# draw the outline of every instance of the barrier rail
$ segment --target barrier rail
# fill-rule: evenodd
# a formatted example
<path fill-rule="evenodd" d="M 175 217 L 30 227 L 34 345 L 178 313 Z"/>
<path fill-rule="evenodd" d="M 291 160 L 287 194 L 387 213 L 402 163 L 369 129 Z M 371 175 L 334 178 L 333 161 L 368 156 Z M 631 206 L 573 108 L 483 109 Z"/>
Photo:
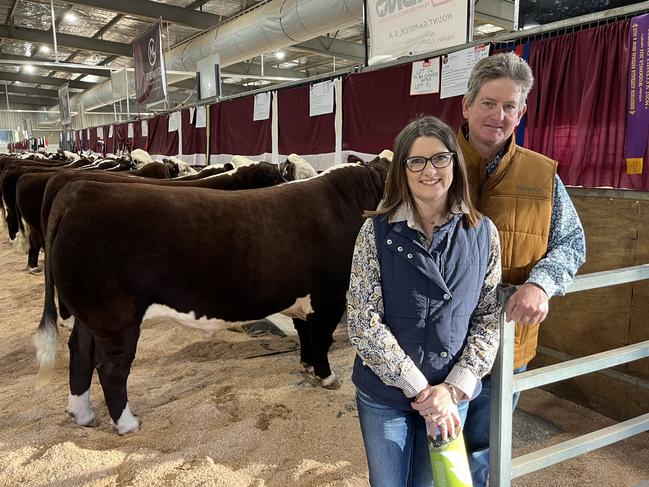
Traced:
<path fill-rule="evenodd" d="M 506 320 L 503 310 L 500 317 L 500 347 L 492 372 L 492 384 L 490 438 L 490 487 L 510 487 L 512 479 L 586 453 L 649 430 L 649 413 L 512 459 L 512 431 L 513 393 L 518 392 L 608 368 L 649 356 L 649 340 L 611 350 L 513 375 L 514 341 L 514 323 Z M 576 276 L 567 293 L 571 293 L 649 279 L 649 264 Z M 516 288 L 510 285 L 501 285 L 498 290 L 498 299 L 503 306 Z"/>

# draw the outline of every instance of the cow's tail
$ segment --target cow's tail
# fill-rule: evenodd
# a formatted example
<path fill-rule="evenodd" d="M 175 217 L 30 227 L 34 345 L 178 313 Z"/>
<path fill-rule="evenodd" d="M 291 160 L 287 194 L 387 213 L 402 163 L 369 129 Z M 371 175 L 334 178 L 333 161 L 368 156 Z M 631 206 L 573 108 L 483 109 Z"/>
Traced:
<path fill-rule="evenodd" d="M 36 357 L 40 367 L 38 375 L 41 380 L 45 380 L 49 378 L 53 371 L 55 364 L 58 349 L 59 337 L 57 325 L 57 313 L 55 303 L 54 281 L 52 272 L 51 257 L 51 248 L 58 229 L 58 221 L 50 225 L 48 229 L 45 245 L 45 288 L 44 307 L 41 320 L 34 336 L 33 341 L 36 348 Z"/>

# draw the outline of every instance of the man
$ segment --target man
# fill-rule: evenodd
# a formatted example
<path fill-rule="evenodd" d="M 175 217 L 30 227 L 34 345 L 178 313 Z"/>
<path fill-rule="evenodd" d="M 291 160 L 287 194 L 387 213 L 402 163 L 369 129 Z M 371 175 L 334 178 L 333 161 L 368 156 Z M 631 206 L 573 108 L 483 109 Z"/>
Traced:
<path fill-rule="evenodd" d="M 504 307 L 508 318 L 516 322 L 514 373 L 524 371 L 536 352 L 539 325 L 548 314 L 548 301 L 555 294 L 562 295 L 585 259 L 585 242 L 583 229 L 575 209 L 557 173 L 557 163 L 542 155 L 517 145 L 513 134 L 526 111 L 526 100 L 534 82 L 529 64 L 512 52 L 499 54 L 480 60 L 473 69 L 462 104 L 463 114 L 467 122 L 459 131 L 458 140 L 469 170 L 476 209 L 492 219 L 498 229 L 501 243 L 503 282 L 520 285 Z M 482 393 L 470 403 L 464 431 L 475 487 L 486 486 L 489 468 L 490 376 L 483 379 Z M 514 406 L 519 398 L 515 395 Z"/>

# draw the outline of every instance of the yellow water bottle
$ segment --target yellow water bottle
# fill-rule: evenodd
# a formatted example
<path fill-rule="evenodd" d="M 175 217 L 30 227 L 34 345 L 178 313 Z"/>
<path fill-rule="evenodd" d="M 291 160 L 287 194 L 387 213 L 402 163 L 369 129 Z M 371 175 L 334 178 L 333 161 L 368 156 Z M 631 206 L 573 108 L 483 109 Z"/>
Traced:
<path fill-rule="evenodd" d="M 461 429 L 457 435 L 444 441 L 439 433 L 433 435 L 429 432 L 428 439 L 432 471 L 435 487 L 473 487 L 473 484 L 464 441 Z"/>

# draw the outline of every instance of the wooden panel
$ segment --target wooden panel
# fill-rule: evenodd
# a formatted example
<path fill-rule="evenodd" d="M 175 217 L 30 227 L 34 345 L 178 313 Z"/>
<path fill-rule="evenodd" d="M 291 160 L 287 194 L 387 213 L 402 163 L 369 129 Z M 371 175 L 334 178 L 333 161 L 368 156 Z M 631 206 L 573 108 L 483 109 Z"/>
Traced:
<path fill-rule="evenodd" d="M 630 383 L 618 380 L 599 373 L 593 373 L 546 386 L 543 389 L 582 405 L 618 421 L 626 420 L 649 412 L 649 390 Z M 531 364 L 531 368 L 535 368 L 556 363 L 556 359 L 540 354 Z"/>
<path fill-rule="evenodd" d="M 628 344 L 637 343 L 641 341 L 649 340 L 649 281 L 646 280 L 634 283 L 628 340 Z M 638 241 L 637 242 L 635 256 L 635 265 L 637 265 L 649 263 L 649 203 L 644 201 L 640 201 Z M 649 381 L 649 359 L 645 359 L 627 364 L 626 369 L 626 373 Z"/>
<path fill-rule="evenodd" d="M 552 298 L 550 305 L 550 314 L 541 327 L 539 344 L 574 357 L 580 357 L 649 339 L 649 280 L 637 283 L 582 292 Z M 594 189 L 584 190 L 570 189 L 571 197 L 580 216 L 586 234 L 587 260 L 578 273 L 583 274 L 649 263 L 649 193 L 627 192 Z M 545 387 L 550 391 L 618 420 L 626 419 L 649 412 L 649 389 L 596 373 Z M 649 381 L 649 358 L 621 366 L 614 370 Z M 556 359 L 546 356 L 538 356 L 530 365 L 534 367 L 556 363 Z"/>
<path fill-rule="evenodd" d="M 550 314 L 542 324 L 540 330 L 539 343 L 552 349 L 564 352 L 575 357 L 579 357 L 627 345 L 631 300 L 631 284 L 607 288 L 597 289 L 552 298 L 550 302 Z"/>
<path fill-rule="evenodd" d="M 631 200 L 618 200 L 611 198 L 583 197 L 579 196 L 572 198 L 583 225 L 586 237 L 586 243 L 587 259 L 578 273 L 582 274 L 635 265 L 634 251 L 638 235 L 639 202 Z"/>

